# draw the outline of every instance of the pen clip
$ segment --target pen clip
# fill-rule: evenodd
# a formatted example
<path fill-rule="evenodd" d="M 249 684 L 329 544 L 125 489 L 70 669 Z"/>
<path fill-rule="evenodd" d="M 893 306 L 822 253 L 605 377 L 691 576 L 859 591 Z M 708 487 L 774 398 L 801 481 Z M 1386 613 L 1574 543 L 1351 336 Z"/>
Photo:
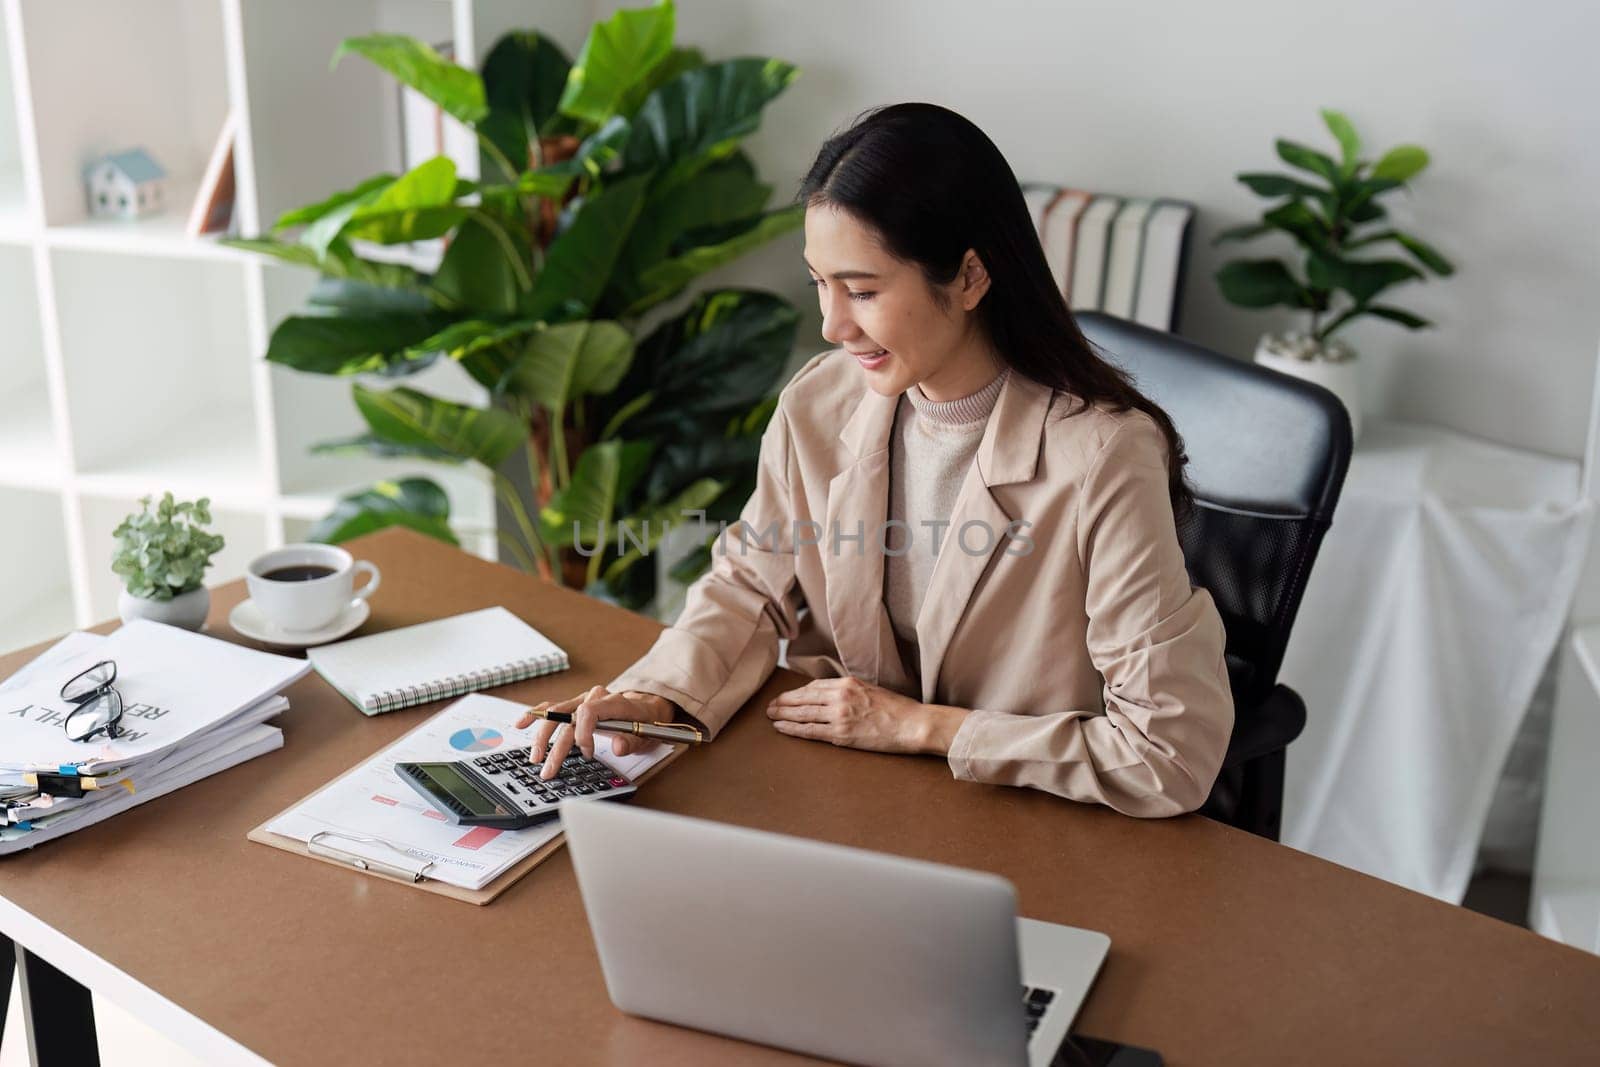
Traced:
<path fill-rule="evenodd" d="M 404 867 L 320 843 L 322 838 L 327 837 L 360 843 L 378 845 L 408 859 L 412 859 L 408 853 L 387 841 L 377 837 L 326 830 L 321 830 L 312 834 L 307 843 L 307 850 L 315 855 L 345 863 L 358 869 L 375 871 L 415 883 L 421 880 L 434 865 L 432 861 L 423 862 L 419 867 Z"/>

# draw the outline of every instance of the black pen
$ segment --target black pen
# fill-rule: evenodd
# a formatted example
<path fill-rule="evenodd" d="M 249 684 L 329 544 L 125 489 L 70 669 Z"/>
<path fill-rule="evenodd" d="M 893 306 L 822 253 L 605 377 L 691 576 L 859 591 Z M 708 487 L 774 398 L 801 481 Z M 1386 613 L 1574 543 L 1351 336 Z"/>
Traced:
<path fill-rule="evenodd" d="M 678 743 L 693 744 L 705 743 L 708 739 L 696 728 L 682 724 L 666 723 L 648 723 L 626 720 L 601 720 L 595 724 L 595 729 Z M 544 711 L 528 708 L 528 714 L 554 722 L 571 725 L 573 721 L 572 713 Z"/>

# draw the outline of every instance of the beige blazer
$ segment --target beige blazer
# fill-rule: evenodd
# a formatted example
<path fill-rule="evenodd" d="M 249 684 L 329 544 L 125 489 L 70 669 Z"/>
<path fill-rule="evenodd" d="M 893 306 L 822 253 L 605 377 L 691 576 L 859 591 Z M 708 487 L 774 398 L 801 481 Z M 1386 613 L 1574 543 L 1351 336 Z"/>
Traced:
<path fill-rule="evenodd" d="M 1139 411 L 1115 413 L 1009 374 L 959 494 L 916 625 L 920 648 L 920 687 L 901 663 L 882 596 L 890 437 L 897 400 L 873 393 L 851 355 L 836 349 L 811 359 L 784 389 L 762 442 L 756 487 L 741 517 L 718 541 L 712 569 L 691 587 L 682 616 L 610 688 L 655 693 L 677 703 L 715 734 L 767 679 L 778 661 L 779 637 L 788 639 L 787 666 L 815 677 L 851 675 L 932 703 L 973 709 L 954 739 L 948 764 L 959 779 L 1032 787 L 1141 816 L 1164 816 L 1195 809 L 1205 800 L 1221 765 L 1234 720 L 1221 621 L 1210 595 L 1189 583 L 1169 504 L 1164 439 L 1154 421 Z"/>

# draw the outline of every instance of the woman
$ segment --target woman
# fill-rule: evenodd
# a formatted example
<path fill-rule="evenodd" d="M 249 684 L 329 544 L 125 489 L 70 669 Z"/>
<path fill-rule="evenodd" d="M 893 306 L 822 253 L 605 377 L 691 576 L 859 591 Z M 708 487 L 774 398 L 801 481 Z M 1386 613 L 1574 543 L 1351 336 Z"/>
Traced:
<path fill-rule="evenodd" d="M 1033 787 L 1140 816 L 1168 816 L 1200 807 L 1215 780 L 1233 726 L 1222 622 L 1209 595 L 1188 582 L 1173 517 L 1188 505 L 1182 444 L 1168 417 L 1086 343 L 1053 281 L 1016 179 L 998 149 L 968 120 L 931 104 L 903 104 L 872 112 L 824 145 L 804 182 L 805 260 L 823 312 L 823 337 L 838 348 L 811 359 L 785 388 L 763 438 L 756 490 L 675 624 L 619 679 L 554 707 L 575 713 L 575 727 L 541 722 L 530 755 L 552 774 L 574 741 L 591 754 L 595 720 L 694 721 L 714 735 L 775 669 L 779 638 L 788 638 L 787 665 L 816 679 L 775 699 L 765 710 L 780 733 L 870 750 L 944 755 L 957 779 Z"/>

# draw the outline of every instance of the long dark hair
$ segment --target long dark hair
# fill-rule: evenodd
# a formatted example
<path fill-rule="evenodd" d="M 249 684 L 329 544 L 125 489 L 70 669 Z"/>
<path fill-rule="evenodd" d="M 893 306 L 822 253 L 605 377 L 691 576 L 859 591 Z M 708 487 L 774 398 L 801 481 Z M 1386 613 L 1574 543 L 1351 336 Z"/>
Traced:
<path fill-rule="evenodd" d="M 1175 514 L 1181 521 L 1193 502 L 1182 472 L 1187 460 L 1181 437 L 1166 413 L 1137 389 L 1127 374 L 1098 354 L 1081 333 L 1049 268 L 1018 182 L 1001 152 L 977 126 L 953 111 L 928 103 L 906 103 L 865 111 L 850 128 L 826 140 L 802 183 L 798 199 L 809 205 L 827 204 L 842 209 L 877 232 L 886 250 L 902 261 L 917 264 L 930 284 L 942 287 L 955 279 L 967 249 L 973 249 L 985 265 L 992 282 L 978 308 L 979 323 L 1002 360 L 1017 374 L 1090 403 L 1104 402 L 1119 412 L 1135 408 L 1151 416 L 1168 440 L 1169 493 Z"/>

